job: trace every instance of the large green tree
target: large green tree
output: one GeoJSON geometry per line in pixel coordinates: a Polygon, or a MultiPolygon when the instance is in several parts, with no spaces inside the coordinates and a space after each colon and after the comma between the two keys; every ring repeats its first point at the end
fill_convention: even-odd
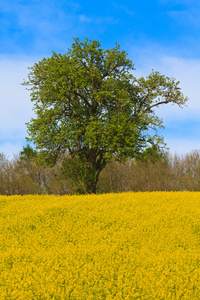
{"type": "Polygon", "coordinates": [[[34,142],[41,155],[45,158],[47,162],[53,164],[63,155],[67,153],[65,169],[76,182],[78,188],[78,182],[82,181],[83,191],[90,193],[95,193],[99,175],[106,164],[113,156],[122,162],[127,159],[132,158],[150,143],[160,143],[164,140],[157,135],[156,129],[162,127],[162,120],[155,115],[155,108],[162,104],[174,103],[180,106],[184,105],[187,100],[183,95],[179,87],[179,82],[153,71],[147,78],[137,78],[133,76],[134,65],[131,60],[127,58],[127,53],[121,50],[117,43],[113,49],[103,50],[99,41],[92,41],[86,38],[82,43],[77,37],[66,54],[54,54],[49,58],[44,58],[30,68],[28,80],[23,83],[31,92],[31,99],[34,104],[35,117],[27,124],[29,136],[28,140],[34,142]],[[149,129],[154,129],[156,134],[150,134],[149,129]]]}

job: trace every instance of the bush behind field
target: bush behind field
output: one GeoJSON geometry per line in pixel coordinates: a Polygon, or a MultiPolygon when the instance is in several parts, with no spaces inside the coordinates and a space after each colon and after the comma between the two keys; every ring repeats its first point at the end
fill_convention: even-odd
{"type": "Polygon", "coordinates": [[[200,289],[199,283],[200,271],[200,192],[147,192],[145,193],[130,193],[76,196],[39,196],[39,195],[0,197],[0,271],[1,275],[0,290],[0,299],[34,299],[54,299],[58,300],[75,299],[191,299],[199,299],[200,289]]]}
{"type": "MultiPolygon", "coordinates": [[[[187,190],[189,191],[200,190],[200,154],[197,150],[184,156],[172,155],[166,155],[165,159],[151,160],[136,160],[128,161],[124,164],[115,161],[111,161],[102,172],[97,187],[97,193],[121,192],[128,191],[178,191],[187,190]]],[[[53,168],[48,167],[40,168],[33,159],[21,159],[16,156],[14,160],[9,161],[2,155],[0,155],[0,194],[4,195],[45,194],[49,194],[62,195],[75,193],[72,180],[63,178],[61,168],[63,167],[59,163],[53,168]]],[[[80,181],[80,189],[82,184],[80,181]]]]}

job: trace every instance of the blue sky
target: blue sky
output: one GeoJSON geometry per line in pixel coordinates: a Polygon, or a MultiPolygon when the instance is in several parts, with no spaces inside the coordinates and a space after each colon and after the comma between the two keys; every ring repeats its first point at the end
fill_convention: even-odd
{"type": "Polygon", "coordinates": [[[82,41],[86,37],[100,41],[104,49],[114,47],[115,41],[119,43],[122,49],[128,53],[128,57],[134,62],[136,70],[134,72],[137,77],[148,75],[152,69],[179,80],[183,93],[190,98],[184,110],[174,106],[162,106],[155,112],[162,118],[166,127],[162,133],[168,145],[170,152],[182,154],[196,150],[200,150],[200,37],[200,2],[196,0],[129,0],[125,1],[113,0],[90,1],[44,0],[7,0],[0,3],[0,102],[1,106],[0,113],[0,152],[4,153],[11,158],[20,151],[25,144],[26,128],[25,122],[28,122],[33,115],[29,92],[20,84],[27,76],[29,67],[44,57],[51,57],[51,51],[65,53],[73,42],[72,37],[79,37],[82,41]]]}

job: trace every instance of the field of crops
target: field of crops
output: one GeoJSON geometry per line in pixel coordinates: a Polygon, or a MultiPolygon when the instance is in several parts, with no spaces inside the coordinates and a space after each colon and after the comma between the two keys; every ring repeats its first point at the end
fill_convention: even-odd
{"type": "Polygon", "coordinates": [[[132,193],[80,196],[0,196],[0,299],[32,300],[39,299],[75,299],[98,299],[185,299],[192,300],[200,298],[200,192],[153,192],[151,193],[132,193]]]}

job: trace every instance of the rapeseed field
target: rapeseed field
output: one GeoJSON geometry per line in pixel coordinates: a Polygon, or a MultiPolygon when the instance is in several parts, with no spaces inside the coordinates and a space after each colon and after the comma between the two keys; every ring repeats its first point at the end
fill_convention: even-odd
{"type": "Polygon", "coordinates": [[[191,300],[200,299],[200,192],[145,192],[143,193],[130,193],[76,196],[0,196],[0,299],[25,300],[54,299],[58,300],[71,299],[77,300],[102,299],[186,299],[191,300]]]}

